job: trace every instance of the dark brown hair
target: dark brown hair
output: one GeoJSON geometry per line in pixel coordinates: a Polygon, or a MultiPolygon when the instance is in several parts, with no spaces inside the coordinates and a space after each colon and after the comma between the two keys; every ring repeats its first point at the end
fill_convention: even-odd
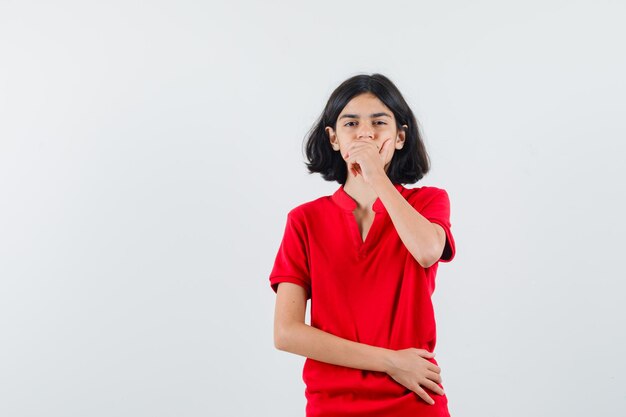
{"type": "Polygon", "coordinates": [[[412,184],[420,180],[430,170],[430,163],[415,116],[398,89],[388,78],[381,74],[376,73],[371,75],[356,75],[342,82],[332,93],[322,113],[305,138],[306,156],[308,161],[306,165],[310,173],[320,173],[325,180],[345,184],[347,177],[347,169],[345,160],[341,157],[340,153],[332,149],[325,127],[330,126],[336,130],[336,124],[338,116],[351,99],[358,95],[365,93],[371,93],[378,97],[393,113],[396,121],[397,129],[405,129],[405,143],[403,148],[395,151],[386,174],[393,183],[412,184]]]}

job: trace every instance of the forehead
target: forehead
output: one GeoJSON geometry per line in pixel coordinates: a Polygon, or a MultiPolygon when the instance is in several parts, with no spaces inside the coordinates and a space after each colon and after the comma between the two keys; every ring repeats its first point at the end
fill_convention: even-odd
{"type": "Polygon", "coordinates": [[[363,93],[352,98],[341,111],[340,115],[347,113],[358,115],[362,117],[368,117],[366,116],[373,113],[382,112],[389,113],[393,118],[393,114],[391,111],[378,97],[371,93],[363,93]]]}

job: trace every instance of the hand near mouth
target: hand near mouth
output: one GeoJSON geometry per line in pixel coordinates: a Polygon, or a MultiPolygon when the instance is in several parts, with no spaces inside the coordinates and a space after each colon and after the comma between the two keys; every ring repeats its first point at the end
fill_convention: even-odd
{"type": "Polygon", "coordinates": [[[352,142],[343,156],[348,165],[348,168],[354,177],[362,175],[364,180],[369,183],[377,176],[382,175],[386,175],[385,170],[385,162],[391,147],[392,139],[388,137],[380,146],[369,140],[358,139],[352,142]]]}

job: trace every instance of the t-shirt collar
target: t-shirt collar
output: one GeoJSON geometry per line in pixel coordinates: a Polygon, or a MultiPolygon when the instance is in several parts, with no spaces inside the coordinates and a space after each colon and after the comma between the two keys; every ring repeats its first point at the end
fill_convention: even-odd
{"type": "MultiPolygon", "coordinates": [[[[342,209],[347,211],[352,212],[357,208],[357,204],[355,200],[344,190],[344,185],[341,185],[334,193],[331,197],[334,202],[342,209]]],[[[384,212],[387,210],[378,196],[373,204],[372,209],[376,212],[384,212]]],[[[403,185],[398,183],[394,183],[395,188],[402,193],[403,185]]]]}

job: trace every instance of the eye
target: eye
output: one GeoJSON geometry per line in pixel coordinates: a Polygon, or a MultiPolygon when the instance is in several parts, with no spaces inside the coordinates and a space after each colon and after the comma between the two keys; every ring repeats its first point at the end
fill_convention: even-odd
{"type": "Polygon", "coordinates": [[[353,123],[357,123],[353,121],[349,121],[351,122],[347,122],[347,123],[343,125],[346,126],[350,126],[348,125],[353,126],[349,124],[353,123]]]}
{"type": "Polygon", "coordinates": [[[379,123],[384,125],[387,124],[386,122],[380,120],[378,121],[377,121],[374,123],[378,123],[381,122],[379,123]]]}

